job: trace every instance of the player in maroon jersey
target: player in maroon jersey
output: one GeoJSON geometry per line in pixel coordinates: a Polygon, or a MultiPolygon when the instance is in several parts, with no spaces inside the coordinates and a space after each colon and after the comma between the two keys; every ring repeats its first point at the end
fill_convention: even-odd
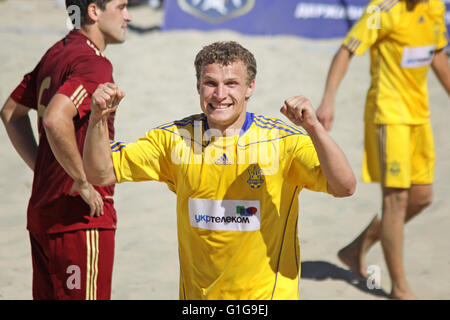
{"type": "MultiPolygon", "coordinates": [[[[9,97],[1,110],[1,116],[12,144],[23,160],[34,172],[32,192],[27,211],[27,228],[30,234],[33,268],[33,299],[110,299],[116,223],[116,215],[112,198],[115,186],[95,187],[87,182],[82,162],[82,150],[89,119],[91,95],[100,83],[113,82],[111,62],[102,54],[108,44],[124,42],[127,24],[131,19],[127,8],[128,0],[65,0],[68,13],[80,13],[71,17],[81,29],[74,29],[47,51],[33,71],[25,75],[22,81],[9,97]],[[32,108],[38,112],[39,144],[35,140],[28,113],[32,108]]],[[[110,116],[108,126],[111,140],[114,134],[114,118],[110,116]]]]}

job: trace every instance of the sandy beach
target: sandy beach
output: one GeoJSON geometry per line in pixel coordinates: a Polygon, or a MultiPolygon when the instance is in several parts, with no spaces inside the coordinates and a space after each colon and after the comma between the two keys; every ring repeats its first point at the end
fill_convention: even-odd
{"type": "MultiPolygon", "coordinates": [[[[279,109],[286,98],[300,94],[308,96],[317,108],[320,101],[330,63],[342,39],[313,41],[292,36],[248,36],[228,31],[203,32],[192,30],[164,32],[137,32],[129,29],[126,44],[110,46],[104,52],[114,66],[114,80],[127,93],[116,116],[116,140],[134,141],[150,129],[160,124],[200,112],[199,101],[195,86],[194,57],[201,47],[217,40],[236,40],[252,51],[258,63],[256,89],[248,105],[248,111],[282,118],[279,109]]],[[[361,183],[361,168],[363,144],[363,114],[365,97],[369,82],[369,58],[368,54],[353,60],[337,96],[335,124],[330,134],[345,152],[358,179],[357,191],[351,198],[339,199],[305,190],[300,196],[299,237],[301,245],[302,277],[300,284],[300,299],[358,299],[362,300],[385,299],[390,290],[390,281],[380,245],[376,244],[367,256],[367,265],[375,265],[380,269],[381,289],[368,289],[366,282],[359,282],[336,257],[337,251],[359,234],[380,208],[381,193],[378,185],[361,183]]],[[[178,299],[179,271],[176,226],[176,198],[165,185],[155,182],[121,184],[117,186],[115,200],[118,217],[112,299],[178,299]]],[[[436,148],[434,203],[405,228],[405,246],[404,259],[407,277],[414,292],[422,299],[450,299],[450,242],[448,234],[450,227],[450,143],[448,138],[449,98],[431,70],[429,76],[430,109],[436,148]]],[[[0,135],[0,299],[15,300],[31,300],[31,256],[26,221],[26,208],[31,191],[32,173],[16,153],[8,139],[5,129],[1,126],[0,135]]],[[[0,41],[3,45],[0,51],[0,100],[2,104],[27,72],[31,71],[47,49],[67,33],[65,9],[56,5],[53,0],[0,0],[0,41]]],[[[144,30],[162,23],[164,12],[145,6],[131,8],[134,30],[144,30]]],[[[32,121],[36,123],[36,113],[32,112],[32,121]]]]}

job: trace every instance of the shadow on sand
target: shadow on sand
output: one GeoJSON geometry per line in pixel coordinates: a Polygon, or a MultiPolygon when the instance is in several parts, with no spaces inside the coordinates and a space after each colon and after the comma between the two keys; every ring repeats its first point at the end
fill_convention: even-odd
{"type": "Polygon", "coordinates": [[[305,261],[301,263],[301,279],[319,280],[318,281],[330,279],[335,280],[340,280],[344,281],[361,291],[378,297],[389,298],[388,294],[382,289],[372,288],[374,289],[369,289],[367,285],[367,279],[360,279],[354,275],[351,271],[344,269],[333,264],[325,261],[305,261]]]}

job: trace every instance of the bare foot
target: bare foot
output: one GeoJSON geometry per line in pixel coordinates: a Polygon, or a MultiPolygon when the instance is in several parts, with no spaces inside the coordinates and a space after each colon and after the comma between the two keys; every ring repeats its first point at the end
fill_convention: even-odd
{"type": "Polygon", "coordinates": [[[404,291],[402,292],[398,291],[394,292],[394,289],[389,296],[390,299],[399,300],[417,300],[418,298],[410,291],[404,291]]]}
{"type": "Polygon", "coordinates": [[[364,252],[363,254],[362,250],[351,244],[341,249],[338,253],[338,257],[342,263],[343,263],[359,278],[363,279],[367,278],[367,274],[365,265],[363,257],[364,252]]]}

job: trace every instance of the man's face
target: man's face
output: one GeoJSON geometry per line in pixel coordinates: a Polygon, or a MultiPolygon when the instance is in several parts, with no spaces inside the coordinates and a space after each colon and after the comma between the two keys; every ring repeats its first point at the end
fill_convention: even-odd
{"type": "Polygon", "coordinates": [[[100,29],[104,36],[106,44],[121,43],[125,41],[127,23],[131,21],[131,16],[128,11],[127,4],[128,6],[128,0],[112,0],[106,4],[105,10],[100,12],[98,23],[100,29]]]}
{"type": "Polygon", "coordinates": [[[237,61],[225,66],[217,63],[210,64],[202,67],[199,80],[197,83],[197,87],[200,97],[201,109],[207,117],[209,127],[219,130],[224,133],[227,129],[241,129],[245,121],[246,115],[246,100],[252,95],[255,85],[254,79],[249,85],[247,82],[247,71],[245,66],[241,61],[237,61]]]}

